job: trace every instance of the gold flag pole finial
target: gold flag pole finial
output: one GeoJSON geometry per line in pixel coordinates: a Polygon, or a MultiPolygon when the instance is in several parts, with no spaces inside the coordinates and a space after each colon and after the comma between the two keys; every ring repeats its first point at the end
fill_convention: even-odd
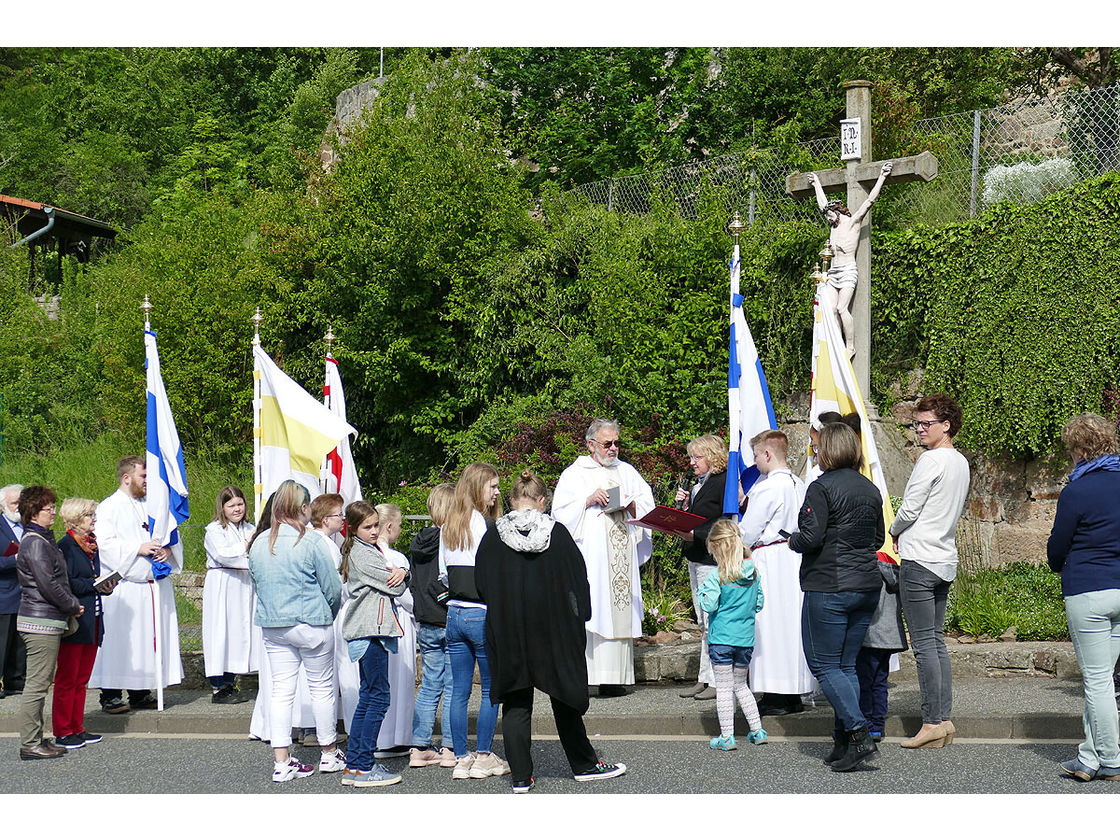
{"type": "Polygon", "coordinates": [[[150,330],[150,311],[154,308],[149,299],[149,295],[145,294],[143,302],[140,306],[140,308],[144,314],[145,330],[150,330]]]}
{"type": "Polygon", "coordinates": [[[255,312],[251,319],[254,325],[254,336],[252,342],[253,346],[260,345],[259,327],[263,320],[259,306],[255,308],[255,312]]]}
{"type": "Polygon", "coordinates": [[[738,244],[739,236],[747,227],[747,225],[743,223],[737,210],[733,215],[733,216],[727,227],[727,229],[735,239],[735,243],[738,244]]]}
{"type": "Polygon", "coordinates": [[[337,339],[333,332],[331,326],[328,326],[328,330],[324,337],[326,344],[327,355],[331,356],[332,343],[337,339]]]}

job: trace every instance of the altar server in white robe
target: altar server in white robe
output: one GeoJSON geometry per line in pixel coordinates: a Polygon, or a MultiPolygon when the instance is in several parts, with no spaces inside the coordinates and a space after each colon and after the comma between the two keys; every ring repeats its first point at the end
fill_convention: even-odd
{"type": "Polygon", "coordinates": [[[600,696],[618,696],[625,693],[623,686],[634,683],[633,638],[640,636],[644,609],[638,569],[651,557],[652,541],[649,529],[627,525],[627,518],[640,518],[656,507],[651,488],[632,466],[619,460],[619,425],[613,420],[595,419],[585,435],[590,454],[581,456],[561,474],[553,497],[552,516],[567,527],[582,552],[586,565],[591,592],[592,616],[588,622],[586,654],[589,684],[598,685],[600,696]],[[620,502],[624,509],[613,513],[605,513],[611,487],[620,487],[620,502]]]}
{"type": "Polygon", "coordinates": [[[103,573],[118,572],[122,578],[112,597],[104,599],[103,612],[105,633],[88,685],[102,688],[101,704],[104,710],[111,713],[128,712],[130,707],[155,708],[155,701],[149,692],[157,687],[157,661],[154,647],[156,627],[155,617],[159,616],[163,687],[180,683],[182,679],[177,616],[172,582],[165,572],[181,573],[181,563],[172,552],[163,550],[158,541],[151,539],[146,508],[146,465],[143,456],[127,456],[118,462],[118,490],[99,504],[96,513],[95,531],[103,573]],[[122,701],[122,689],[129,689],[129,703],[122,701]]]}
{"type": "Polygon", "coordinates": [[[247,545],[255,526],[246,518],[247,506],[245,496],[239,488],[229,485],[220,490],[215,503],[215,518],[205,528],[204,546],[207,557],[207,571],[203,588],[202,633],[205,671],[212,688],[211,702],[218,704],[236,704],[248,699],[237,689],[236,675],[256,672],[261,664],[261,638],[252,632],[253,590],[248,568],[247,545]]]}
{"type": "MultiPolygon", "coordinates": [[[[377,741],[375,759],[408,756],[412,738],[416,688],[417,630],[413,612],[413,596],[407,588],[402,595],[393,599],[396,616],[403,634],[398,639],[397,652],[389,655],[388,669],[391,698],[377,741]]],[[[381,526],[378,547],[386,558],[388,567],[410,570],[409,558],[392,547],[400,535],[403,517],[401,509],[394,504],[378,504],[376,508],[381,526]]]]}
{"type": "Polygon", "coordinates": [[[801,556],[788,547],[788,534],[797,530],[798,514],[804,498],[805,484],[787,467],[788,439],[781,431],[767,430],[751,439],[755,464],[761,474],[747,495],[747,505],[739,526],[743,541],[750,549],[765,597],[765,608],[755,616],[755,646],[750,665],[750,689],[756,694],[766,692],[766,699],[759,702],[760,714],[769,715],[794,713],[804,710],[800,695],[816,690],[816,683],[806,663],[801,642],[801,615],[803,595],[799,577],[801,556]]]}

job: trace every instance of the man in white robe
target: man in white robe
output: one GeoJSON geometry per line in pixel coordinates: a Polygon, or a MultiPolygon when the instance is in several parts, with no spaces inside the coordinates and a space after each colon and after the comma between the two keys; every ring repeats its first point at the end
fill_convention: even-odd
{"type": "Polygon", "coordinates": [[[138,708],[155,708],[156,701],[150,691],[157,687],[157,662],[155,648],[156,619],[159,620],[163,687],[180,683],[182,678],[177,617],[173,588],[169,576],[155,581],[153,562],[160,561],[170,564],[174,573],[181,572],[181,561],[150,537],[146,507],[146,460],[138,455],[120,459],[118,466],[119,489],[97,507],[95,531],[103,574],[114,571],[122,577],[112,596],[103,600],[104,641],[98,652],[89,685],[102,688],[101,704],[104,711],[115,714],[138,708]],[[122,689],[129,689],[129,702],[122,700],[122,689]]]}
{"type": "Polygon", "coordinates": [[[600,696],[617,696],[626,693],[622,686],[634,683],[633,638],[640,636],[644,610],[638,568],[650,558],[652,549],[651,531],[626,524],[628,518],[640,518],[655,507],[651,488],[632,466],[619,460],[619,426],[613,420],[595,419],[585,435],[590,454],[581,456],[561,474],[553,497],[552,516],[567,527],[582,552],[586,564],[591,593],[592,615],[587,624],[586,653],[589,685],[598,685],[600,696]],[[619,487],[622,510],[610,514],[603,511],[609,500],[609,488],[619,487]]]}
{"type": "Polygon", "coordinates": [[[801,641],[801,613],[803,597],[799,576],[801,556],[789,548],[787,535],[797,530],[797,522],[805,491],[804,483],[793,475],[787,464],[788,440],[780,431],[768,430],[752,439],[754,462],[762,475],[747,495],[747,506],[740,523],[740,530],[745,545],[750,548],[765,597],[765,607],[755,617],[755,646],[750,665],[750,688],[756,695],[763,691],[767,696],[759,701],[760,715],[777,715],[800,712],[804,708],[800,695],[809,693],[817,687],[806,662],[801,641]]]}

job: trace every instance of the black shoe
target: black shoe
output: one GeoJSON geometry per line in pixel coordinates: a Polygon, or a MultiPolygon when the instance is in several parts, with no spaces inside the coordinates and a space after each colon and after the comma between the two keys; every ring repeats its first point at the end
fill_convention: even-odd
{"type": "Polygon", "coordinates": [[[759,705],[759,712],[760,716],[781,716],[800,713],[805,710],[804,703],[799,699],[789,701],[772,701],[759,705]]]}
{"type": "Polygon", "coordinates": [[[535,780],[531,777],[526,781],[512,781],[512,789],[513,793],[518,794],[528,793],[535,785],[535,780]]]}
{"type": "Polygon", "coordinates": [[[131,706],[120,697],[115,697],[106,702],[101,704],[101,708],[104,713],[112,715],[127,713],[131,710],[131,706]]]}
{"type": "Polygon", "coordinates": [[[830,766],[841,758],[846,751],[849,738],[848,732],[843,732],[838,735],[833,734],[833,747],[831,751],[824,760],[824,763],[830,766]]]}
{"type": "Polygon", "coordinates": [[[878,749],[876,745],[871,739],[867,727],[848,733],[849,741],[846,749],[842,757],[831,764],[831,770],[838,772],[847,772],[855,769],[860,765],[878,755],[878,749]]]}
{"type": "Polygon", "coordinates": [[[99,734],[83,731],[79,733],[84,740],[86,744],[95,744],[102,741],[102,736],[99,734]]]}
{"type": "Polygon", "coordinates": [[[246,702],[247,698],[240,694],[235,687],[227,685],[212,694],[211,702],[215,704],[238,704],[246,702]]]}
{"type": "Polygon", "coordinates": [[[54,743],[58,746],[62,747],[68,750],[78,749],[85,746],[86,742],[80,733],[74,733],[55,739],[54,743]]]}
{"type": "Polygon", "coordinates": [[[598,692],[598,696],[603,697],[616,697],[625,696],[627,692],[624,685],[615,685],[605,684],[599,686],[598,692]]]}
{"type": "Polygon", "coordinates": [[[156,709],[158,704],[157,697],[150,692],[137,699],[130,698],[129,702],[132,709],[156,709]]]}

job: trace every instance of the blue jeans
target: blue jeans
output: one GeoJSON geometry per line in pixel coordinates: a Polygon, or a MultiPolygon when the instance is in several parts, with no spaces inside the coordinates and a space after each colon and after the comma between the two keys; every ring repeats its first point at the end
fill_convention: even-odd
{"type": "Polygon", "coordinates": [[[474,670],[477,661],[482,691],[481,702],[477,725],[477,751],[490,752],[498,715],[498,706],[490,701],[490,676],[484,635],[486,610],[482,608],[468,608],[452,605],[448,611],[446,637],[453,682],[450,720],[453,748],[457,758],[467,755],[468,702],[472,689],[474,670]]]}
{"type": "Polygon", "coordinates": [[[377,738],[391,699],[388,672],[388,653],[376,639],[371,639],[369,646],[359,662],[360,680],[358,702],[350,725],[346,759],[347,769],[369,771],[373,768],[377,738]]]}
{"type": "Polygon", "coordinates": [[[1068,625],[1079,667],[1082,673],[1085,702],[1083,722],[1086,739],[1079,747],[1078,760],[1091,769],[1120,767],[1117,708],[1112,679],[1113,670],[1120,651],[1120,588],[1081,593],[1064,599],[1068,625]]]}
{"type": "Polygon", "coordinates": [[[431,746],[435,717],[442,697],[441,735],[445,745],[451,737],[451,699],[453,690],[452,673],[449,660],[445,626],[418,622],[417,639],[422,659],[422,681],[415,700],[413,723],[412,744],[417,747],[431,746]]]}
{"type": "Polygon", "coordinates": [[[874,648],[863,647],[857,656],[856,669],[860,687],[860,708],[872,732],[883,733],[888,709],[888,679],[891,651],[874,648]]]}
{"type": "Polygon", "coordinates": [[[802,615],[802,638],[806,661],[834,710],[837,730],[852,732],[868,726],[860,708],[860,689],[855,667],[856,659],[879,600],[879,591],[845,591],[833,593],[805,591],[802,615]]]}

